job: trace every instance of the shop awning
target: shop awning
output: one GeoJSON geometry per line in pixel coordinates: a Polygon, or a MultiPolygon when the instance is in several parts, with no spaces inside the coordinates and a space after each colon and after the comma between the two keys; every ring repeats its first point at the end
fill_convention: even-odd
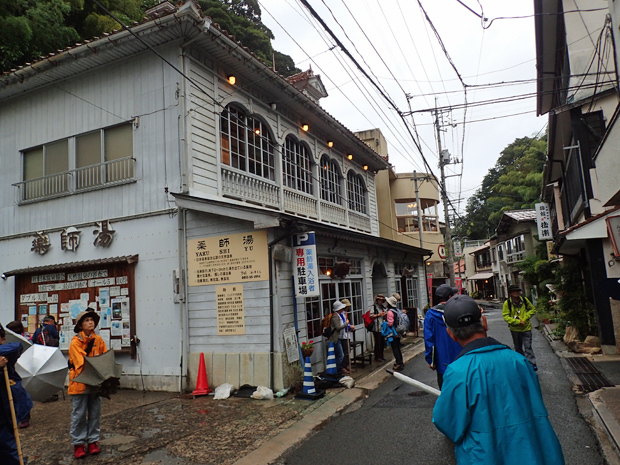
{"type": "Polygon", "coordinates": [[[82,267],[119,263],[126,263],[131,264],[138,261],[139,255],[135,255],[121,256],[77,262],[63,263],[18,269],[3,272],[5,277],[24,274],[45,272],[46,271],[59,270],[82,267]]]}
{"type": "Polygon", "coordinates": [[[490,272],[481,272],[467,278],[467,280],[479,280],[488,279],[492,277],[494,273],[490,272]]]}

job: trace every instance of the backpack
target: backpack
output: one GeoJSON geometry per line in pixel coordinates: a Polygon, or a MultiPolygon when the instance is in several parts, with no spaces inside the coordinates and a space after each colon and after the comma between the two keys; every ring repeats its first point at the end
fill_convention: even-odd
{"type": "Polygon", "coordinates": [[[370,312],[370,310],[365,313],[362,316],[365,327],[367,331],[372,331],[374,321],[371,317],[370,312]]]}
{"type": "Polygon", "coordinates": [[[48,346],[53,347],[57,347],[58,345],[58,341],[56,341],[44,325],[42,329],[35,342],[36,344],[48,346]]]}
{"type": "Polygon", "coordinates": [[[332,336],[333,332],[331,326],[331,319],[334,314],[335,313],[328,313],[323,319],[321,323],[321,333],[323,337],[328,338],[332,336]]]}
{"type": "Polygon", "coordinates": [[[389,309],[394,313],[395,322],[394,327],[396,331],[399,336],[404,337],[409,329],[410,322],[408,316],[401,310],[397,308],[393,308],[389,309]]]}

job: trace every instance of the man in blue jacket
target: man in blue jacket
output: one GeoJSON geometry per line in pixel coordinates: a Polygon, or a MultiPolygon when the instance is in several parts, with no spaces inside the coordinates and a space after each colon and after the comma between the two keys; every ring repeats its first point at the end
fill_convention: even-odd
{"type": "Polygon", "coordinates": [[[461,350],[461,346],[450,337],[446,330],[446,325],[443,318],[445,304],[453,295],[457,294],[458,290],[446,284],[442,284],[437,288],[435,293],[438,298],[440,303],[429,309],[426,313],[424,323],[425,358],[431,370],[436,370],[438,386],[441,391],[444,373],[447,367],[457,356],[461,350]]]}
{"type": "Polygon", "coordinates": [[[13,422],[4,373],[5,366],[7,369],[10,381],[10,385],[17,422],[20,422],[29,412],[33,406],[31,399],[21,384],[21,379],[15,370],[15,364],[22,351],[22,347],[20,343],[9,343],[5,344],[5,329],[0,324],[0,373],[1,377],[0,388],[0,456],[2,465],[19,465],[19,459],[13,422]]]}
{"type": "Polygon", "coordinates": [[[536,374],[526,358],[486,335],[487,323],[475,301],[470,296],[458,295],[446,302],[444,316],[450,336],[464,347],[456,360],[445,371],[443,388],[433,410],[433,422],[438,429],[455,443],[455,452],[458,465],[476,464],[531,465],[564,465],[564,460],[560,444],[549,420],[536,374]]]}

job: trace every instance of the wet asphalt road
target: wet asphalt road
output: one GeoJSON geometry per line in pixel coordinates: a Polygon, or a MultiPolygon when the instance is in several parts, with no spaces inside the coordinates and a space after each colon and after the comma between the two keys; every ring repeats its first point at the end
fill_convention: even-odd
{"type": "MultiPolygon", "coordinates": [[[[377,464],[398,464],[451,465],[456,463],[452,443],[435,429],[431,421],[435,397],[421,392],[392,378],[373,391],[366,400],[355,405],[301,445],[278,460],[276,465],[304,465],[315,463],[344,465],[377,464]]],[[[550,418],[561,443],[567,465],[602,465],[606,463],[599,449],[598,442],[589,426],[579,413],[570,382],[560,360],[539,331],[533,331],[533,345],[539,368],[539,379],[550,418]]],[[[512,347],[511,334],[501,316],[501,309],[484,308],[489,324],[489,335],[512,347]]],[[[422,354],[407,362],[404,374],[437,388],[436,376],[428,367],[422,354]]]]}

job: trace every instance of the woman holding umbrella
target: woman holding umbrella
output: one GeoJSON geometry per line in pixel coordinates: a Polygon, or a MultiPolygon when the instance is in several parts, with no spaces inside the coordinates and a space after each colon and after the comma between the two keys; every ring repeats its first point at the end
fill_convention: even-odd
{"type": "Polygon", "coordinates": [[[87,453],[93,455],[100,453],[98,442],[100,437],[100,420],[102,401],[98,394],[91,392],[90,388],[84,384],[74,381],[74,378],[82,372],[85,357],[100,355],[107,351],[105,343],[101,337],[93,332],[101,318],[93,309],[89,309],[79,314],[74,329],[75,335],[70,343],[69,352],[70,381],[68,392],[71,397],[73,410],[71,416],[71,436],[74,447],[74,457],[77,459],[84,458],[87,453]]]}

